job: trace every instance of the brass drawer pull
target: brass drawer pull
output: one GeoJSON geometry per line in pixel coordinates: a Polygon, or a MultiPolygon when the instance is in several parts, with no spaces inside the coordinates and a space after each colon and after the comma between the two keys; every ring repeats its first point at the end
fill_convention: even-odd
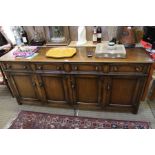
{"type": "Polygon", "coordinates": [[[118,71],[118,67],[114,66],[113,69],[114,71],[118,71]]]}
{"type": "Polygon", "coordinates": [[[95,70],[98,71],[99,69],[98,65],[97,67],[96,65],[95,70]]]}
{"type": "Polygon", "coordinates": [[[38,66],[38,69],[41,70],[42,68],[42,66],[38,66]]]}
{"type": "Polygon", "coordinates": [[[142,69],[140,67],[136,67],[136,71],[140,72],[139,71],[142,69]]]}
{"type": "Polygon", "coordinates": [[[78,67],[76,66],[75,65],[74,70],[78,70],[78,67]]]}
{"type": "Polygon", "coordinates": [[[59,70],[62,68],[59,66],[57,66],[56,69],[59,70]]]}
{"type": "Polygon", "coordinates": [[[27,69],[27,66],[22,67],[25,69],[27,69]]]}

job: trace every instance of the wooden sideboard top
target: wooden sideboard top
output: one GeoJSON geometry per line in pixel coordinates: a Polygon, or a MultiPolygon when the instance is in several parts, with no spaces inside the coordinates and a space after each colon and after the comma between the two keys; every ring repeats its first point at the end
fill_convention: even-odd
{"type": "Polygon", "coordinates": [[[38,50],[39,54],[31,59],[19,58],[14,58],[12,51],[9,52],[1,57],[0,56],[0,61],[7,61],[24,62],[102,62],[111,63],[115,62],[122,63],[120,62],[131,63],[153,63],[153,60],[146,54],[145,49],[141,48],[134,48],[126,49],[127,55],[127,57],[125,58],[120,59],[116,58],[110,58],[112,59],[106,58],[96,58],[95,56],[88,58],[86,54],[86,50],[95,51],[95,48],[93,47],[78,47],[77,50],[77,54],[75,55],[71,58],[67,58],[59,59],[49,58],[45,57],[46,51],[50,48],[44,47],[43,47],[38,50]]]}

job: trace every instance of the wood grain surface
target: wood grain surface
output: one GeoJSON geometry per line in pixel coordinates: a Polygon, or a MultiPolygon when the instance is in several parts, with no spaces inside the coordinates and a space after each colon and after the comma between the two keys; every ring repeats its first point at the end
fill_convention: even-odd
{"type": "Polygon", "coordinates": [[[134,48],[126,49],[127,54],[127,58],[117,59],[112,58],[114,59],[104,58],[96,58],[94,53],[93,57],[89,58],[88,56],[87,58],[87,51],[95,51],[95,48],[93,47],[81,47],[77,48],[77,54],[71,58],[63,59],[65,58],[61,59],[48,58],[44,55],[46,55],[46,52],[51,48],[44,47],[42,48],[40,48],[39,52],[38,50],[38,55],[31,59],[19,58],[15,58],[13,55],[12,51],[11,51],[4,55],[0,58],[0,61],[11,61],[36,62],[105,62],[109,63],[113,62],[117,62],[122,63],[120,62],[133,63],[153,63],[153,60],[148,56],[143,48],[134,48]]]}

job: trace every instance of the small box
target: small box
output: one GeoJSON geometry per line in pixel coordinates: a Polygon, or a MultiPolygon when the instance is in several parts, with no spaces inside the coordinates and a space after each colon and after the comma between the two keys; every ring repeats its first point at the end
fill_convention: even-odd
{"type": "Polygon", "coordinates": [[[116,44],[114,46],[110,46],[109,47],[108,42],[103,43],[97,44],[95,52],[95,56],[97,57],[106,58],[126,58],[126,51],[124,45],[116,44]]]}

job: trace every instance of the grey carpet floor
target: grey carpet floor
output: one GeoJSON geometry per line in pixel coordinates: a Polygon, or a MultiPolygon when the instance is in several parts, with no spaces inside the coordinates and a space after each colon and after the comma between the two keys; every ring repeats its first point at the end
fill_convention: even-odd
{"type": "MultiPolygon", "coordinates": [[[[21,110],[34,111],[39,112],[43,112],[55,114],[70,115],[74,116],[74,111],[70,109],[62,109],[46,107],[35,106],[25,105],[18,105],[15,98],[12,98],[8,90],[5,86],[0,86],[0,128],[6,128],[9,123],[14,119],[21,110]]],[[[146,121],[151,122],[151,128],[155,128],[155,102],[154,104],[152,103],[142,102],[140,105],[139,109],[138,114],[123,113],[113,112],[105,112],[87,111],[79,110],[78,115],[78,116],[82,116],[98,118],[122,120],[129,120],[142,121],[146,121]]]]}

